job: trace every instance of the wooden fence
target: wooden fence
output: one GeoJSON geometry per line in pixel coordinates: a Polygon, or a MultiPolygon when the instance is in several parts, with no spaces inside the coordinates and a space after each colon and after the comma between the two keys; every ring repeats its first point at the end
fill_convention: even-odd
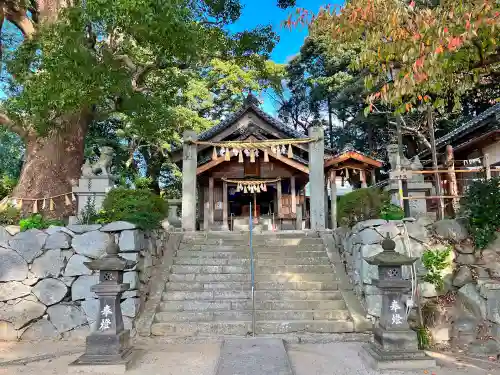
{"type": "Polygon", "coordinates": [[[460,207],[460,200],[466,193],[468,188],[474,181],[496,177],[500,177],[500,167],[492,167],[487,154],[481,157],[470,160],[454,160],[451,146],[448,146],[445,160],[436,170],[431,167],[418,171],[413,171],[410,173],[424,175],[425,182],[431,182],[434,188],[432,194],[425,196],[402,196],[402,200],[408,200],[425,199],[427,203],[427,211],[432,212],[436,212],[438,218],[443,218],[446,216],[455,216],[459,213],[460,207]],[[437,184],[440,184],[441,189],[436,188],[437,184]],[[440,196],[435,192],[441,191],[440,196]]]}

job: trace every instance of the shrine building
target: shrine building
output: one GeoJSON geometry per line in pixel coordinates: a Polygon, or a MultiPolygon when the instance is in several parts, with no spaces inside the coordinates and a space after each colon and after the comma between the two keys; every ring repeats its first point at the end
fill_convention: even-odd
{"type": "Polygon", "coordinates": [[[311,127],[308,135],[304,135],[262,111],[258,106],[258,100],[250,94],[242,108],[215,126],[200,134],[190,131],[184,133],[182,149],[174,150],[172,154],[173,161],[182,167],[183,177],[182,206],[182,226],[185,231],[204,230],[248,230],[252,219],[252,226],[258,226],[263,230],[311,229],[318,230],[336,227],[336,188],[347,183],[355,187],[367,187],[369,182],[375,183],[375,169],[381,166],[382,162],[369,157],[353,149],[348,149],[338,153],[324,147],[323,128],[311,127]]]}

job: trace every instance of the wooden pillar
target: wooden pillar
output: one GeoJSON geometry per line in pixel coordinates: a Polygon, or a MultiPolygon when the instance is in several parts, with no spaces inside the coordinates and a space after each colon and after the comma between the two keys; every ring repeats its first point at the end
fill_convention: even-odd
{"type": "Polygon", "coordinates": [[[208,212],[209,218],[208,216],[209,227],[212,228],[214,224],[214,179],[213,177],[209,177],[209,181],[208,202],[208,212]]]}
{"type": "Polygon", "coordinates": [[[228,230],[229,229],[228,224],[228,191],[227,182],[223,180],[223,219],[222,228],[226,230],[228,230]]]}
{"type": "Polygon", "coordinates": [[[370,174],[371,174],[371,181],[372,185],[375,185],[377,183],[376,178],[375,168],[374,170],[373,168],[370,174]]]}
{"type": "Polygon", "coordinates": [[[450,145],[446,145],[446,156],[445,163],[448,170],[449,171],[448,176],[448,195],[452,196],[457,198],[452,198],[452,206],[453,212],[456,216],[458,214],[460,206],[458,195],[458,187],[456,175],[455,171],[454,156],[453,147],[450,145]]]}
{"type": "Polygon", "coordinates": [[[361,184],[361,188],[367,188],[366,175],[366,170],[362,169],[361,171],[360,169],[360,176],[361,184]]]}
{"type": "Polygon", "coordinates": [[[281,218],[281,214],[282,208],[281,210],[282,204],[282,191],[281,180],[280,180],[278,181],[277,182],[277,200],[278,208],[277,212],[278,218],[281,218]]]}
{"type": "Polygon", "coordinates": [[[291,197],[292,213],[296,214],[296,185],[295,176],[292,176],[290,179],[291,193],[291,197]]]}
{"type": "Polygon", "coordinates": [[[330,189],[331,211],[330,213],[331,217],[331,221],[332,229],[336,229],[337,227],[337,195],[336,176],[336,172],[337,171],[333,170],[330,173],[330,189]]]}

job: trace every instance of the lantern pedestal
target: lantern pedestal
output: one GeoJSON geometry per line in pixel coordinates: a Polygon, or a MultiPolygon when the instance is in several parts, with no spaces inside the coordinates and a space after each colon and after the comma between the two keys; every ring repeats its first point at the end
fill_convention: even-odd
{"type": "Polygon", "coordinates": [[[100,306],[97,318],[97,330],[89,335],[86,339],[86,349],[84,354],[70,365],[71,372],[123,373],[129,368],[136,356],[136,352],[130,344],[130,331],[124,328],[123,318],[120,303],[122,293],[129,289],[129,284],[123,283],[123,274],[125,269],[131,267],[136,263],[118,256],[118,246],[113,242],[106,250],[106,255],[102,258],[84,263],[88,268],[94,270],[99,270],[99,284],[92,286],[91,290],[98,296],[100,306]]]}
{"type": "Polygon", "coordinates": [[[405,304],[403,299],[404,293],[411,289],[411,282],[402,279],[402,266],[413,264],[417,259],[395,252],[395,242],[388,237],[381,243],[384,251],[364,260],[369,264],[378,266],[378,279],[373,279],[372,283],[379,288],[383,296],[382,301],[382,310],[378,325],[374,330],[374,343],[366,344],[360,352],[362,358],[372,369],[398,370],[413,369],[426,369],[436,367],[436,362],[423,351],[418,349],[417,333],[408,326],[405,304]]]}

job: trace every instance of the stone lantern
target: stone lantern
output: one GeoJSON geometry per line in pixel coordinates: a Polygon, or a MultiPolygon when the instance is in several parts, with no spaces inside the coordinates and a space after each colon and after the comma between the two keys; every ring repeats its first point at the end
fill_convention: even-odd
{"type": "Polygon", "coordinates": [[[125,372],[133,358],[134,351],[130,343],[130,330],[124,329],[123,318],[120,303],[122,293],[129,289],[129,283],[123,283],[123,275],[125,269],[133,267],[136,262],[118,256],[118,246],[113,241],[106,249],[106,254],[101,258],[84,263],[90,270],[99,270],[99,284],[92,286],[91,290],[99,297],[99,309],[96,321],[97,329],[86,338],[86,349],[84,354],[71,364],[76,372],[86,366],[104,366],[95,370],[97,372],[103,370],[107,372],[125,372]]]}
{"type": "Polygon", "coordinates": [[[374,342],[364,346],[360,354],[371,367],[377,369],[419,369],[436,367],[435,360],[427,356],[424,351],[418,349],[417,333],[408,326],[405,304],[403,298],[404,294],[411,289],[411,282],[402,278],[402,266],[411,266],[417,259],[395,252],[396,243],[387,236],[382,242],[383,251],[377,255],[364,259],[369,265],[378,265],[378,279],[372,279],[372,283],[378,287],[383,297],[381,313],[378,326],[374,330],[374,342]]]}

